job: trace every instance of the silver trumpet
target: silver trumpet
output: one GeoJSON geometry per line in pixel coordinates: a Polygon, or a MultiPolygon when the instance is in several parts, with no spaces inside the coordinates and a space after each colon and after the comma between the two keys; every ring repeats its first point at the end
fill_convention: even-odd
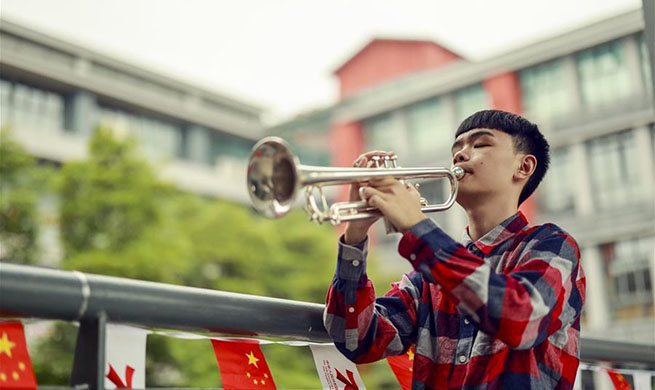
{"type": "Polygon", "coordinates": [[[327,221],[335,225],[349,221],[375,218],[382,215],[378,209],[369,206],[365,200],[350,202],[338,202],[329,206],[322,190],[323,186],[359,183],[364,184],[374,177],[392,177],[400,180],[415,179],[446,178],[450,181],[451,189],[450,196],[444,203],[431,205],[422,199],[422,212],[434,212],[449,209],[455,202],[458,189],[458,179],[462,178],[465,172],[461,167],[447,168],[397,168],[395,157],[375,160],[376,168],[339,168],[302,165],[284,140],[278,137],[265,137],[254,146],[248,163],[247,180],[248,191],[255,209],[268,218],[279,218],[285,215],[292,207],[299,190],[306,187],[306,208],[311,220],[320,224],[327,221]]]}

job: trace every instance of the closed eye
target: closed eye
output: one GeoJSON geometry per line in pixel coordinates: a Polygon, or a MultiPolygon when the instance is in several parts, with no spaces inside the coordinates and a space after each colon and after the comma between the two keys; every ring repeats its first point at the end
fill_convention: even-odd
{"type": "Polygon", "coordinates": [[[475,147],[473,148],[478,148],[490,146],[491,145],[485,144],[477,144],[473,146],[475,147]]]}

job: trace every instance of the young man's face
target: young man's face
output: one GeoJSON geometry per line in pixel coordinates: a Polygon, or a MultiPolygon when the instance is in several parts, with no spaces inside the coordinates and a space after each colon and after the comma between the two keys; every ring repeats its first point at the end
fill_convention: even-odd
{"type": "Polygon", "coordinates": [[[521,160],[524,154],[515,152],[512,137],[507,133],[497,130],[482,128],[471,130],[461,134],[457,137],[452,147],[453,165],[461,166],[467,174],[459,181],[458,203],[464,207],[475,204],[487,197],[510,196],[518,198],[519,186],[523,183],[517,183],[514,175],[521,165],[521,160]]]}

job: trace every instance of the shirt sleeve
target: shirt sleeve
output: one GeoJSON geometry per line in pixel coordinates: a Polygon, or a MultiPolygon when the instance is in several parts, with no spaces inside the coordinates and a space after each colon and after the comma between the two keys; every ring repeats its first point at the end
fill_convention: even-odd
{"type": "Polygon", "coordinates": [[[374,286],[367,276],[366,272],[367,240],[358,246],[345,245],[342,237],[339,241],[339,247],[336,272],[328,291],[324,316],[324,323],[337,348],[349,359],[356,363],[364,363],[379,360],[387,356],[403,354],[416,339],[416,314],[422,285],[421,276],[416,273],[404,275],[401,281],[392,285],[392,289],[384,296],[376,299],[374,286]]]}
{"type": "Polygon", "coordinates": [[[496,273],[489,262],[471,252],[448,236],[432,220],[426,219],[416,225],[404,235],[399,245],[399,253],[411,262],[414,268],[428,281],[439,284],[444,292],[454,298],[459,310],[472,318],[483,332],[494,335],[512,348],[519,349],[532,348],[563,327],[572,325],[573,321],[579,317],[584,300],[584,275],[580,267],[578,246],[573,238],[553,225],[542,225],[530,240],[523,241],[524,247],[514,268],[504,273],[496,273]]]}

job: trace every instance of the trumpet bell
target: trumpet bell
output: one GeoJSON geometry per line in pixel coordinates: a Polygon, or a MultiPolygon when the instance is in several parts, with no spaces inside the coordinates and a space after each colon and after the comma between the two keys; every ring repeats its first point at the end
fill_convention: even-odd
{"type": "Polygon", "coordinates": [[[269,218],[279,218],[285,215],[291,208],[294,202],[298,187],[298,174],[297,169],[299,163],[289,146],[283,139],[276,137],[266,137],[258,142],[253,148],[247,171],[247,181],[248,191],[254,208],[260,213],[269,218]]]}

